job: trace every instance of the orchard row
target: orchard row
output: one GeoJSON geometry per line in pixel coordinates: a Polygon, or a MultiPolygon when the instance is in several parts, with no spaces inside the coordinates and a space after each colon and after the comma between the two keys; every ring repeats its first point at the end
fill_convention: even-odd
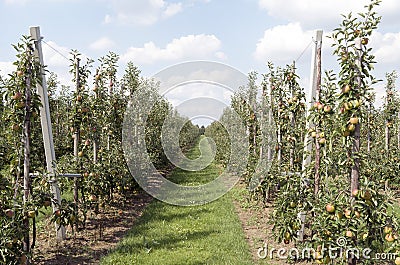
{"type": "Polygon", "coordinates": [[[0,81],[0,93],[2,101],[0,109],[0,156],[0,264],[25,264],[32,261],[32,249],[35,245],[37,218],[50,211],[49,206],[56,204],[51,220],[60,226],[71,227],[73,231],[84,229],[89,212],[98,212],[109,203],[115,200],[121,201],[138,191],[139,187],[126,164],[122,147],[122,130],[125,111],[129,101],[137,90],[146,90],[149,97],[156,102],[148,116],[144,126],[144,130],[148,156],[157,169],[164,171],[172,166],[162,151],[161,134],[162,125],[166,116],[172,116],[178,124],[184,124],[179,136],[180,148],[189,148],[199,136],[199,128],[185,118],[180,117],[169,103],[158,94],[158,85],[153,81],[140,77],[140,70],[132,63],[128,63],[121,79],[117,78],[118,55],[111,52],[98,60],[96,69],[93,60],[86,59],[76,51],[71,52],[70,68],[71,78],[74,86],[66,86],[59,83],[55,74],[47,72],[46,76],[56,158],[55,171],[64,200],[56,201],[52,194],[49,181],[52,177],[47,174],[40,119],[41,102],[36,86],[42,82],[42,71],[46,69],[40,64],[33,52],[34,42],[28,37],[23,37],[20,43],[14,46],[17,52],[17,59],[14,64],[16,68],[10,75],[2,77],[0,81]],[[72,178],[64,177],[65,173],[79,174],[72,178]]]}

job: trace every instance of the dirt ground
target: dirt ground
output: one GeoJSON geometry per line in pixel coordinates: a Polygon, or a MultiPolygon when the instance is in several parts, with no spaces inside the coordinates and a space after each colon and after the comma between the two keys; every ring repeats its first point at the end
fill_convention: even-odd
{"type": "MultiPolygon", "coordinates": [[[[72,234],[71,230],[67,230],[67,240],[60,242],[56,241],[54,228],[53,224],[47,222],[45,227],[38,232],[37,239],[37,243],[34,262],[41,265],[76,265],[99,264],[100,259],[116,246],[117,244],[134,224],[135,220],[142,215],[143,211],[153,198],[145,192],[140,192],[131,198],[123,203],[115,203],[107,208],[101,213],[92,216],[87,222],[86,229],[72,234]]],[[[238,200],[234,200],[235,208],[240,220],[253,257],[254,263],[260,265],[264,264],[276,265],[289,264],[286,260],[282,260],[275,258],[271,260],[269,257],[262,259],[257,256],[258,249],[263,247],[267,244],[269,250],[282,248],[289,249],[295,246],[293,244],[285,245],[274,242],[272,231],[272,225],[268,224],[268,218],[270,213],[273,209],[271,205],[264,207],[253,202],[245,202],[238,200]]],[[[295,264],[312,264],[303,262],[295,264]]]]}
{"type": "MultiPolygon", "coordinates": [[[[265,208],[261,203],[249,202],[244,203],[234,199],[234,205],[242,224],[243,229],[251,251],[254,263],[258,265],[273,265],[294,264],[292,263],[288,263],[287,260],[277,258],[276,252],[272,252],[274,253],[272,260],[270,257],[271,251],[273,248],[277,250],[281,248],[288,250],[295,247],[293,243],[287,244],[279,244],[274,241],[272,230],[272,225],[268,223],[270,214],[273,210],[272,205],[268,205],[265,208]],[[264,258],[261,258],[257,255],[260,248],[266,249],[266,252],[260,252],[261,255],[268,255],[264,258]]],[[[297,265],[311,264],[312,263],[298,262],[297,265]]]]}
{"type": "Polygon", "coordinates": [[[73,235],[71,230],[67,228],[67,240],[58,243],[55,236],[55,226],[47,221],[45,227],[38,232],[37,239],[37,245],[35,248],[34,263],[42,265],[74,265],[99,264],[100,259],[115,247],[132,226],[137,218],[141,216],[145,207],[152,201],[152,197],[144,192],[140,192],[131,198],[123,203],[119,202],[108,207],[100,213],[96,215],[93,214],[86,223],[86,229],[77,232],[73,235]]]}

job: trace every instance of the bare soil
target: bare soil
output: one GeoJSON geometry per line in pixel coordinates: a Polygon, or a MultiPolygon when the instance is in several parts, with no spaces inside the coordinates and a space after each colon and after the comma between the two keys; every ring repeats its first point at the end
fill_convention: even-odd
{"type": "MultiPolygon", "coordinates": [[[[251,251],[254,263],[258,265],[264,265],[268,264],[272,265],[293,264],[293,260],[290,264],[286,259],[277,259],[277,251],[273,252],[272,260],[270,256],[272,249],[279,250],[277,249],[283,248],[288,251],[296,246],[293,243],[287,244],[275,242],[272,230],[273,226],[269,222],[269,217],[273,210],[273,205],[263,205],[259,202],[254,202],[234,200],[236,211],[242,224],[243,229],[251,251]],[[260,252],[261,255],[268,255],[264,258],[258,257],[258,252],[260,248],[264,248],[267,252],[260,252]]],[[[297,262],[296,264],[300,265],[311,264],[306,262],[297,262]]]]}
{"type": "Polygon", "coordinates": [[[152,197],[145,192],[141,191],[124,201],[112,203],[111,206],[101,210],[98,214],[91,213],[86,223],[86,228],[72,234],[71,228],[67,228],[67,240],[58,243],[55,236],[55,226],[46,219],[44,228],[38,229],[37,242],[35,249],[34,260],[34,264],[53,265],[68,265],[99,264],[101,258],[111,251],[134,224],[135,220],[142,215],[144,208],[152,201],[152,197]]]}

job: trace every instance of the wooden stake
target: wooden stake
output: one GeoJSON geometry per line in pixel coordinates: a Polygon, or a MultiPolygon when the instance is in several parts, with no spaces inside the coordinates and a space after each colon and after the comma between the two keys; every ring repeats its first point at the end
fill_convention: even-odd
{"type": "MultiPolygon", "coordinates": [[[[315,33],[315,44],[313,47],[311,62],[310,84],[309,91],[307,96],[306,113],[307,118],[308,116],[308,111],[313,104],[316,96],[316,92],[318,84],[318,74],[317,76],[318,69],[318,65],[320,66],[322,65],[317,63],[317,59],[318,47],[322,47],[322,41],[323,31],[318,29],[315,33]]],[[[302,167],[302,178],[305,188],[308,186],[306,177],[305,179],[306,170],[311,161],[312,139],[308,133],[304,136],[304,149],[302,167]]],[[[301,228],[298,233],[298,240],[303,243],[304,237],[306,214],[302,211],[299,215],[301,224],[301,228]]],[[[306,128],[309,128],[313,125],[307,120],[306,124],[306,128]]]]}

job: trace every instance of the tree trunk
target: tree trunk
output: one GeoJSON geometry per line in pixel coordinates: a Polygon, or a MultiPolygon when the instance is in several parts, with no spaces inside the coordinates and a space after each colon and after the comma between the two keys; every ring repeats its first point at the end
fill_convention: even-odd
{"type": "MultiPolygon", "coordinates": [[[[23,201],[24,205],[25,217],[23,221],[24,232],[23,245],[23,249],[24,253],[30,253],[30,239],[29,235],[30,231],[30,224],[29,220],[27,216],[26,208],[30,200],[31,181],[30,180],[30,147],[31,125],[31,103],[32,99],[31,88],[31,69],[28,69],[27,71],[25,95],[26,99],[25,106],[25,116],[23,130],[24,157],[24,186],[23,201]]],[[[30,258],[28,258],[26,264],[30,264],[31,262],[30,258]]]]}

